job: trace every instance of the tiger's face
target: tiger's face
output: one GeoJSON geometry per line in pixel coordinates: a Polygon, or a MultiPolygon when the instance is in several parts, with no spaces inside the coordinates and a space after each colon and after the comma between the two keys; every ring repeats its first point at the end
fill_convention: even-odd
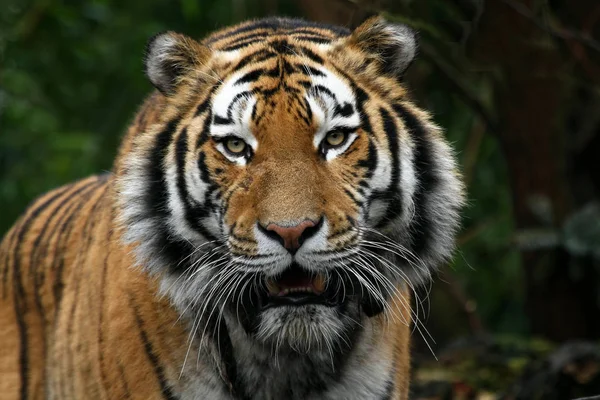
{"type": "Polygon", "coordinates": [[[126,155],[120,182],[120,196],[125,237],[136,244],[140,263],[161,276],[162,287],[172,298],[176,306],[191,317],[194,330],[223,317],[228,323],[241,324],[257,341],[302,352],[347,345],[363,318],[411,306],[400,293],[428,277],[431,269],[450,254],[463,192],[456,172],[452,153],[427,115],[410,103],[399,79],[416,52],[413,34],[406,28],[373,18],[351,33],[294,20],[274,19],[245,24],[214,34],[201,43],[173,33],[160,34],[149,42],[146,64],[148,77],[165,98],[158,124],[136,135],[132,148],[126,155]]]}

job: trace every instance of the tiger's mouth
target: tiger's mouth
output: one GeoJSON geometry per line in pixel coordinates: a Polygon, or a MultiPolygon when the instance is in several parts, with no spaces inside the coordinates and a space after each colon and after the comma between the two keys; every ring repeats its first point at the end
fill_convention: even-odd
{"type": "Polygon", "coordinates": [[[308,271],[296,264],[293,265],[276,278],[266,278],[267,297],[263,308],[267,308],[284,305],[293,305],[297,306],[309,304],[320,304],[330,306],[338,305],[343,302],[345,295],[340,287],[340,282],[336,282],[335,279],[328,279],[324,274],[318,273],[312,273],[308,271]]]}

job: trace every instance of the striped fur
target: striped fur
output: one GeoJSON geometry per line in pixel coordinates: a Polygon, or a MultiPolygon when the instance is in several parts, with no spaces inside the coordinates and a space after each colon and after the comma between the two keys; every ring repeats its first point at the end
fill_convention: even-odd
{"type": "Polygon", "coordinates": [[[351,33],[347,29],[297,20],[273,18],[249,22],[220,31],[199,42],[169,31],[151,39],[146,54],[146,74],[158,90],[147,99],[129,128],[111,174],[89,178],[55,190],[36,200],[4,238],[0,248],[0,391],[6,399],[347,399],[407,399],[408,392],[410,324],[416,319],[409,300],[414,287],[429,279],[432,270],[451,255],[464,193],[453,154],[438,127],[409,99],[401,80],[417,49],[411,30],[373,17],[351,33]],[[293,266],[327,277],[327,287],[335,290],[336,304],[264,307],[265,284],[293,266]],[[287,251],[264,227],[269,225],[292,226],[308,220],[319,221],[295,254],[287,251]],[[227,142],[233,136],[245,143],[243,154],[227,150],[227,142]],[[343,132],[343,142],[336,146],[325,144],[330,133],[343,132]]]}

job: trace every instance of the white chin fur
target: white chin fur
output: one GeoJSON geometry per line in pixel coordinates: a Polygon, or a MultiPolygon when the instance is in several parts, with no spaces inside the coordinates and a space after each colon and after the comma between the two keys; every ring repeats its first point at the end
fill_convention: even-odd
{"type": "Polygon", "coordinates": [[[269,309],[261,313],[258,331],[256,335],[257,339],[266,344],[273,347],[276,352],[285,348],[304,354],[314,351],[328,351],[342,343],[350,343],[350,338],[345,337],[345,326],[350,322],[348,317],[338,312],[334,308],[321,305],[306,305],[302,306],[282,306],[269,309]]]}

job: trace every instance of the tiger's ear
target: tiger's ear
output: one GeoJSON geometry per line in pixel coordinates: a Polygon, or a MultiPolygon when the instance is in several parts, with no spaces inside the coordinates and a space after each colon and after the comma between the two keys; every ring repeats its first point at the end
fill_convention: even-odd
{"type": "Polygon", "coordinates": [[[162,93],[167,96],[173,94],[179,85],[185,78],[190,76],[210,58],[210,51],[207,47],[184,35],[172,32],[164,32],[156,35],[149,40],[146,48],[144,60],[145,72],[152,84],[162,93]]]}
{"type": "Polygon", "coordinates": [[[346,44],[357,48],[380,64],[380,69],[383,73],[397,77],[401,77],[413,60],[417,51],[417,46],[416,35],[414,31],[405,25],[388,22],[381,17],[377,16],[368,19],[355,29],[347,40],[346,44]]]}

